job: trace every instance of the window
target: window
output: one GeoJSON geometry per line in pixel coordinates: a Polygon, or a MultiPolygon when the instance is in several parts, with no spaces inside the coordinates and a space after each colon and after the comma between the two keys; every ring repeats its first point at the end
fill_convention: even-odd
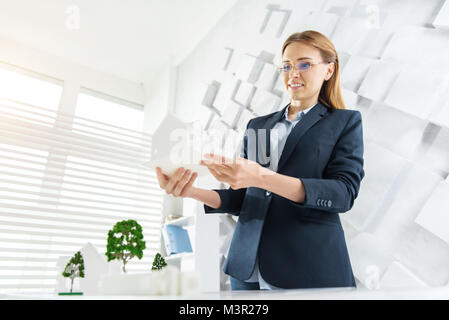
{"type": "Polygon", "coordinates": [[[24,105],[29,104],[56,111],[58,108],[62,92],[62,82],[40,75],[34,74],[30,72],[4,64],[0,64],[0,98],[9,101],[10,103],[17,102],[23,103],[24,105]]]}
{"type": "Polygon", "coordinates": [[[0,244],[0,292],[54,292],[58,273],[57,262],[60,256],[71,256],[89,242],[94,245],[105,260],[107,232],[116,222],[126,219],[134,219],[142,225],[147,248],[142,260],[134,259],[127,264],[129,272],[150,270],[152,261],[160,246],[159,232],[161,223],[162,195],[154,173],[139,165],[150,157],[151,137],[142,133],[143,111],[120,103],[81,93],[78,101],[76,115],[59,114],[57,109],[62,91],[62,84],[0,68],[1,81],[9,86],[7,91],[1,89],[0,114],[0,244]]]}
{"type": "Polygon", "coordinates": [[[143,128],[143,106],[98,93],[88,89],[81,89],[77,102],[76,116],[80,118],[86,118],[92,120],[94,120],[118,127],[128,129],[133,131],[142,132],[143,128]]]}

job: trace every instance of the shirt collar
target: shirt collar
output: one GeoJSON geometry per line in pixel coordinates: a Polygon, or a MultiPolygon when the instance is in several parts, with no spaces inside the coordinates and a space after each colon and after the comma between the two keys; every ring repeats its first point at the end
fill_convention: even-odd
{"type": "MultiPolygon", "coordinates": [[[[304,113],[304,115],[308,112],[315,106],[318,104],[315,104],[310,107],[299,112],[298,113],[294,121],[297,121],[299,118],[302,111],[304,113]]],[[[283,120],[284,119],[290,121],[291,121],[288,117],[288,113],[290,106],[285,109],[283,120]]]]}

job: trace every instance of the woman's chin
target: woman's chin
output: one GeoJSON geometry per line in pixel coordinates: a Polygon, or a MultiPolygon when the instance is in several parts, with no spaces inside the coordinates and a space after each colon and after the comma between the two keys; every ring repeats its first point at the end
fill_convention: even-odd
{"type": "Polygon", "coordinates": [[[302,94],[297,94],[299,93],[289,91],[289,95],[290,99],[295,100],[299,100],[304,99],[304,96],[306,95],[302,94]]]}

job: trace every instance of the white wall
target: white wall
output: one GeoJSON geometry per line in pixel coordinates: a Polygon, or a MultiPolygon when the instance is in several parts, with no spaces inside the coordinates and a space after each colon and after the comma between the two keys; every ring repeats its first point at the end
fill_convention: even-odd
{"type": "Polygon", "coordinates": [[[148,80],[144,84],[144,99],[145,103],[144,105],[145,115],[144,130],[148,133],[153,133],[168,112],[175,113],[175,107],[177,76],[177,68],[174,64],[174,59],[173,57],[169,59],[168,65],[161,66],[159,72],[155,75],[149,75],[148,80]]]}

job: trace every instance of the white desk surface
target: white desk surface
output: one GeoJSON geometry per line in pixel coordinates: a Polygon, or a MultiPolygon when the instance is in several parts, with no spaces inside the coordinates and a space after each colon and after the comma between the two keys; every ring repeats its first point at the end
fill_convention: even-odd
{"type": "Polygon", "coordinates": [[[270,291],[225,291],[205,293],[199,293],[180,296],[62,296],[47,294],[0,294],[0,299],[36,299],[77,300],[384,300],[402,300],[406,299],[417,300],[449,300],[449,287],[440,287],[438,288],[416,289],[376,290],[345,288],[313,289],[280,290],[270,291]]]}

